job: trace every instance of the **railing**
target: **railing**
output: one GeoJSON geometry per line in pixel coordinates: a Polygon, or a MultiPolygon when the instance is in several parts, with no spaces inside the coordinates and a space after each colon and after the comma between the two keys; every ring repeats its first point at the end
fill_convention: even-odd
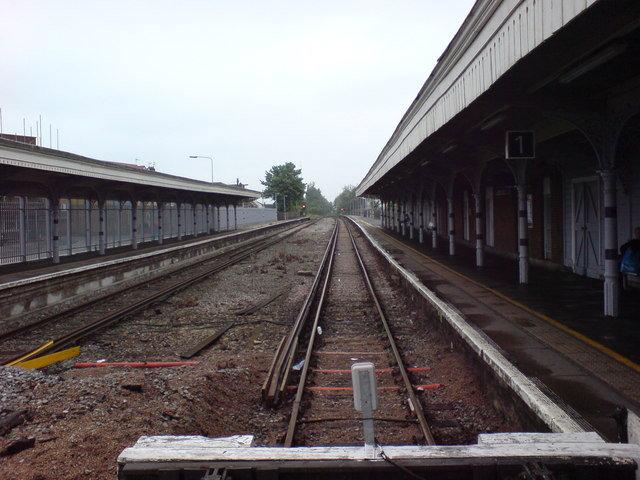
{"type": "MultiPolygon", "coordinates": [[[[53,246],[51,205],[48,199],[19,196],[0,196],[0,265],[52,258],[53,246]]],[[[94,200],[68,198],[59,200],[58,249],[60,257],[100,250],[100,214],[98,202],[94,200]]],[[[178,217],[178,205],[174,202],[163,203],[161,215],[163,239],[169,239],[207,233],[207,207],[202,204],[181,204],[178,217]]],[[[104,237],[106,250],[132,244],[132,227],[133,215],[131,201],[106,200],[104,204],[104,237]]],[[[158,241],[159,208],[157,202],[138,202],[136,216],[136,238],[138,243],[158,241]]],[[[245,225],[275,220],[275,210],[237,207],[237,225],[245,225]]],[[[235,228],[233,206],[229,207],[228,217],[224,206],[219,208],[215,206],[209,210],[209,230],[222,231],[235,228]]],[[[293,211],[287,218],[294,218],[293,211]]]]}

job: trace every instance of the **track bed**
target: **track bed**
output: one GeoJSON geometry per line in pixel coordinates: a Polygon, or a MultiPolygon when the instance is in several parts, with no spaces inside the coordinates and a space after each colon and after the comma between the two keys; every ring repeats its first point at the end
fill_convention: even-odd
{"type": "MultiPolygon", "coordinates": [[[[364,239],[346,223],[341,221],[326,293],[314,337],[310,362],[292,444],[297,445],[349,445],[363,443],[361,415],[353,409],[350,368],[354,362],[369,361],[376,366],[379,406],[375,413],[376,439],[379,443],[390,445],[436,443],[441,444],[474,443],[478,433],[516,431],[522,426],[505,421],[482,391],[474,365],[444,339],[429,321],[412,308],[412,301],[388,276],[364,239]],[[373,285],[374,292],[389,325],[391,337],[387,333],[359,263],[355,247],[359,253],[373,285]],[[414,405],[402,378],[400,364],[405,368],[419,405],[414,405]],[[418,410],[423,410],[430,431],[425,432],[419,421],[418,410]],[[392,344],[399,350],[401,362],[395,360],[392,344]],[[348,230],[354,231],[353,243],[348,230]]],[[[313,332],[309,332],[309,340],[297,354],[295,362],[299,364],[313,332]]]]}

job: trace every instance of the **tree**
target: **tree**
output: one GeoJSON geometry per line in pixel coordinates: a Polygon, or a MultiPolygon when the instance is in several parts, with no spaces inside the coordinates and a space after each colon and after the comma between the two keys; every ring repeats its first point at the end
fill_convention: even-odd
{"type": "Polygon", "coordinates": [[[307,213],[311,215],[327,215],[331,213],[333,209],[333,205],[322,195],[321,190],[317,188],[313,182],[307,185],[305,200],[307,213]]]}
{"type": "Polygon", "coordinates": [[[338,214],[345,212],[345,213],[350,209],[351,203],[356,197],[355,191],[356,187],[351,185],[346,185],[343,189],[341,193],[336,197],[334,201],[334,205],[335,209],[338,214]]]}
{"type": "Polygon", "coordinates": [[[288,162],[282,165],[275,165],[269,171],[265,172],[265,180],[260,183],[266,187],[263,192],[264,197],[273,198],[276,200],[278,211],[284,211],[285,201],[287,210],[292,210],[292,208],[300,204],[305,191],[305,185],[302,180],[301,173],[301,169],[297,169],[293,162],[288,162]]]}

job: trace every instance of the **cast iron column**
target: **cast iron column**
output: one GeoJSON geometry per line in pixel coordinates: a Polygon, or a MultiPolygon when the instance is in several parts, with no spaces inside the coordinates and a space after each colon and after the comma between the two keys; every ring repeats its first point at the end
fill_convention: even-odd
{"type": "Polygon", "coordinates": [[[98,199],[99,223],[99,255],[105,255],[106,251],[106,212],[105,203],[106,203],[104,199],[98,199]]]}
{"type": "Polygon", "coordinates": [[[619,284],[618,261],[617,221],[616,174],[612,169],[608,169],[600,172],[603,181],[604,199],[604,251],[605,255],[604,288],[604,316],[616,317],[619,312],[619,284]]]}
{"type": "Polygon", "coordinates": [[[58,264],[60,262],[59,247],[59,206],[60,200],[58,197],[50,199],[51,211],[51,219],[52,259],[54,264],[58,264]]]}
{"type": "Polygon", "coordinates": [[[138,248],[137,235],[137,200],[131,200],[131,245],[134,250],[138,248]]]}
{"type": "Polygon", "coordinates": [[[476,267],[484,267],[484,245],[483,222],[481,195],[480,193],[473,193],[475,208],[475,221],[476,243],[476,267]]]}

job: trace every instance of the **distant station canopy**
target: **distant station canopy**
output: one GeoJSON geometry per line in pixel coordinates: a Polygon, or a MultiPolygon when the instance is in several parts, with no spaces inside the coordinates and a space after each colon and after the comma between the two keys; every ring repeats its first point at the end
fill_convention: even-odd
{"type": "Polygon", "coordinates": [[[62,151],[36,146],[36,137],[2,134],[0,138],[0,265],[44,259],[50,259],[57,264],[61,256],[94,251],[102,255],[110,248],[128,246],[135,249],[139,243],[150,242],[162,243],[166,239],[194,236],[237,227],[237,205],[249,204],[260,197],[260,193],[237,185],[207,182],[161,173],[143,166],[98,160],[62,151]]]}

